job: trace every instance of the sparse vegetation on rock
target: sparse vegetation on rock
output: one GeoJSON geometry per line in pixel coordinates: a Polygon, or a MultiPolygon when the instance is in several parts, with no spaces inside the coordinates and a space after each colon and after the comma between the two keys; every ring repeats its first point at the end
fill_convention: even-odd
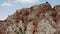
{"type": "Polygon", "coordinates": [[[43,4],[33,6],[30,8],[24,8],[20,10],[16,10],[16,11],[17,12],[12,15],[8,16],[6,20],[0,20],[0,34],[54,34],[58,34],[60,29],[59,30],[60,26],[60,5],[57,5],[52,8],[50,4],[47,2],[45,3],[41,3],[43,4]],[[57,30],[57,33],[56,32],[57,30]]]}

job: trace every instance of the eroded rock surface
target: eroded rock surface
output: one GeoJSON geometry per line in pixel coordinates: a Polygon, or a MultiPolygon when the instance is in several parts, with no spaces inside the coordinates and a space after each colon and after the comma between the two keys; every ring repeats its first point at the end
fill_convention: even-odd
{"type": "Polygon", "coordinates": [[[60,5],[56,5],[53,9],[51,6],[48,2],[44,3],[41,3],[43,4],[33,6],[30,8],[24,8],[20,10],[16,10],[16,12],[12,15],[8,16],[7,19],[2,21],[1,19],[0,22],[0,34],[59,34],[60,30],[60,5]]]}

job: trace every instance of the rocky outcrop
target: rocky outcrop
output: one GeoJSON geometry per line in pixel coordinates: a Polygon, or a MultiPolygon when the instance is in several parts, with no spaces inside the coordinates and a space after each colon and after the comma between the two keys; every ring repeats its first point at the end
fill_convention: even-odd
{"type": "Polygon", "coordinates": [[[60,5],[53,6],[55,7],[53,9],[50,4],[47,2],[45,3],[41,3],[43,4],[33,6],[30,8],[24,8],[20,10],[16,10],[16,12],[12,15],[8,16],[7,19],[2,21],[1,19],[0,22],[0,34],[59,34],[60,32],[60,5]]]}

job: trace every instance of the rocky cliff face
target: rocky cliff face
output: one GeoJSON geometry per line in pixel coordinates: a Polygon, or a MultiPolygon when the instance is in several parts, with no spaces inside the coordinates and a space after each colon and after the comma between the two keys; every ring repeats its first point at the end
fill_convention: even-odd
{"type": "Polygon", "coordinates": [[[30,8],[24,8],[20,10],[16,10],[16,12],[12,15],[8,16],[7,19],[2,21],[1,19],[0,22],[0,34],[60,34],[60,5],[53,6],[55,7],[53,9],[50,4],[47,2],[45,3],[41,3],[43,4],[33,6],[30,8]]]}

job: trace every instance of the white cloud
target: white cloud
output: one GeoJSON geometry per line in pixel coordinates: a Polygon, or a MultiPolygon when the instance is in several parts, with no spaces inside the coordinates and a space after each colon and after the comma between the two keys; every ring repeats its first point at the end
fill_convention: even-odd
{"type": "Polygon", "coordinates": [[[26,3],[34,3],[39,1],[37,0],[15,0],[15,2],[26,3]]]}
{"type": "Polygon", "coordinates": [[[5,2],[1,4],[1,6],[8,7],[12,6],[10,3],[6,2],[5,2]]]}
{"type": "Polygon", "coordinates": [[[0,18],[0,20],[5,20],[2,18],[0,18]]]}

